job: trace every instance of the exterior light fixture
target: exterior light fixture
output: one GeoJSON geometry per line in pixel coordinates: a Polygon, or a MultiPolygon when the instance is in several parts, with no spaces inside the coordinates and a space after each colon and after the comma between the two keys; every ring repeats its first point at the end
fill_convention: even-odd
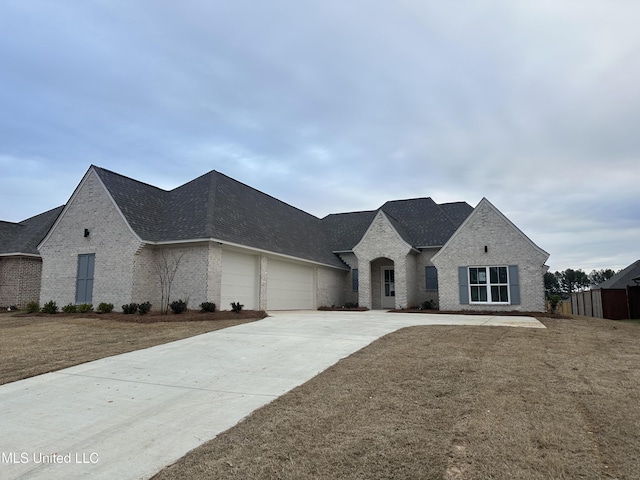
{"type": "Polygon", "coordinates": [[[487,253],[488,253],[488,247],[486,244],[484,247],[484,252],[487,253]]]}
{"type": "Polygon", "coordinates": [[[84,235],[85,239],[87,237],[89,237],[90,233],[89,229],[85,228],[84,231],[84,235]]]}

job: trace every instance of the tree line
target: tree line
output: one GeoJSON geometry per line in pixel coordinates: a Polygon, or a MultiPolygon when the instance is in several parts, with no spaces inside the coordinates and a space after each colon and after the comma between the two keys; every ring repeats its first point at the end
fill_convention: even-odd
{"type": "Polygon", "coordinates": [[[566,297],[571,295],[574,292],[587,290],[595,287],[618,273],[611,269],[594,270],[588,274],[580,269],[575,270],[570,268],[563,271],[547,272],[544,277],[545,287],[548,296],[554,295],[558,295],[566,297]]]}

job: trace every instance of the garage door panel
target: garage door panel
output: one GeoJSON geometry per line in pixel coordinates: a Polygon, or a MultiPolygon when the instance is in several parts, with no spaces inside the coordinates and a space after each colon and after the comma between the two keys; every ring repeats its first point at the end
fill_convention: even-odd
{"type": "Polygon", "coordinates": [[[256,256],[230,251],[223,251],[222,263],[221,310],[229,310],[231,302],[239,302],[244,305],[244,309],[257,309],[258,285],[258,264],[256,256]]]}
{"type": "Polygon", "coordinates": [[[315,309],[315,268],[292,263],[274,260],[269,260],[268,267],[267,286],[267,307],[271,310],[315,309]]]}

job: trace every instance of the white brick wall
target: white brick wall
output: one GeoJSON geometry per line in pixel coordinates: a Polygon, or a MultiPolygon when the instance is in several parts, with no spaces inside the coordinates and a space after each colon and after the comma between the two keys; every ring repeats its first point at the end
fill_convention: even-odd
{"type": "Polygon", "coordinates": [[[93,303],[95,307],[101,302],[113,303],[117,310],[122,304],[134,301],[132,297],[134,258],[141,246],[140,242],[131,231],[95,174],[90,170],[74,194],[54,228],[43,244],[40,251],[43,260],[40,304],[53,300],[60,306],[75,302],[78,255],[95,253],[95,270],[93,292],[93,303]],[[89,237],[84,237],[84,229],[89,229],[90,233],[89,237]]]}
{"type": "Polygon", "coordinates": [[[370,308],[380,308],[380,298],[381,294],[380,281],[380,265],[375,264],[374,269],[370,268],[372,261],[381,258],[389,259],[393,262],[395,269],[396,291],[396,308],[407,307],[410,298],[407,294],[407,281],[410,281],[412,275],[407,273],[407,268],[412,268],[411,264],[407,265],[406,258],[411,251],[411,247],[401,238],[393,227],[384,213],[380,211],[359,243],[353,248],[358,260],[359,270],[359,292],[358,301],[360,306],[370,308]]]}
{"type": "Polygon", "coordinates": [[[345,284],[350,278],[350,272],[324,267],[317,267],[316,272],[316,284],[317,288],[316,301],[317,307],[343,306],[345,302],[345,284]]]}
{"type": "Polygon", "coordinates": [[[462,228],[432,260],[438,270],[439,284],[439,301],[441,310],[493,310],[544,311],[544,263],[549,255],[534,245],[509,221],[484,199],[476,208],[462,228]],[[459,295],[458,266],[507,266],[518,265],[519,271],[520,291],[521,305],[461,305],[459,295]],[[484,246],[489,250],[485,254],[484,246]]]}

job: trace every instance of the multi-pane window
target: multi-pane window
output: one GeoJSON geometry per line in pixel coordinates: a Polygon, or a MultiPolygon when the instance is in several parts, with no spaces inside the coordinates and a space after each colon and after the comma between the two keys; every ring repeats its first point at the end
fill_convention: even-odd
{"type": "Polygon", "coordinates": [[[507,266],[497,266],[495,267],[469,267],[469,278],[470,296],[471,302],[480,303],[509,303],[509,293],[508,270],[507,266]]]}

